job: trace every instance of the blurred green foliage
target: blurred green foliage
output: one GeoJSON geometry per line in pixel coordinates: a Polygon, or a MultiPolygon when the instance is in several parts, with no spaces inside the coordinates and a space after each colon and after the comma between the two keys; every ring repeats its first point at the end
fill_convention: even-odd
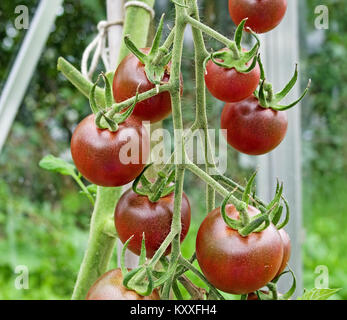
{"type": "MultiPolygon", "coordinates": [[[[0,263],[0,299],[69,299],[87,241],[91,206],[88,200],[80,193],[72,179],[39,169],[38,162],[44,156],[50,153],[70,161],[69,142],[75,125],[90,112],[87,100],[74,89],[56,69],[57,58],[62,55],[78,68],[84,49],[96,34],[96,26],[99,20],[105,19],[105,0],[66,0],[50,36],[0,158],[0,263]],[[16,265],[27,265],[30,272],[30,290],[16,290],[14,286],[16,265]]],[[[314,29],[314,8],[323,1],[308,0],[301,20],[302,62],[306,74],[303,78],[311,77],[313,81],[311,94],[303,106],[304,175],[304,221],[306,229],[306,239],[303,252],[305,270],[304,275],[305,287],[311,289],[317,276],[314,272],[318,265],[327,265],[330,273],[330,287],[343,288],[347,285],[346,267],[347,263],[344,253],[347,237],[343,229],[347,227],[346,181],[347,131],[345,102],[347,94],[345,60],[347,53],[347,23],[345,19],[347,8],[342,0],[325,0],[330,10],[330,29],[321,31],[314,29]]],[[[39,1],[31,0],[1,1],[0,12],[0,91],[4,84],[25,33],[14,29],[13,22],[15,18],[14,9],[19,4],[28,5],[31,19],[39,1]]],[[[190,232],[183,245],[184,256],[190,257],[194,249],[197,230],[204,216],[203,186],[193,175],[187,174],[185,185],[193,210],[193,221],[190,232]]],[[[227,0],[219,1],[199,1],[202,5],[201,15],[207,24],[226,34],[232,34],[234,27],[229,18],[226,8],[227,0]]],[[[183,72],[185,89],[183,111],[187,124],[194,120],[194,87],[191,49],[188,44],[184,53],[183,72]]],[[[229,171],[240,183],[249,173],[249,169],[240,167],[237,153],[230,149],[229,171]]],[[[208,115],[211,127],[219,128],[219,115],[224,104],[208,95],[208,115]]],[[[172,23],[173,16],[165,1],[157,1],[157,17],[165,10],[167,21],[172,23]]],[[[336,298],[347,299],[347,290],[343,289],[336,298]]],[[[213,41],[207,39],[210,47],[221,48],[213,41]]],[[[165,127],[170,128],[171,124],[169,119],[164,122],[165,127]]],[[[194,281],[199,282],[193,275],[194,281]]]]}

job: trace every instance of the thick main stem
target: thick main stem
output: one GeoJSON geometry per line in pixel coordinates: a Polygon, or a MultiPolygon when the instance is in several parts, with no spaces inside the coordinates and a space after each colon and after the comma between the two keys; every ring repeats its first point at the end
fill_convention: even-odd
{"type": "Polygon", "coordinates": [[[86,252],[79,272],[72,297],[73,300],[85,299],[87,293],[89,289],[98,277],[106,271],[113,252],[116,239],[116,234],[115,229],[109,226],[114,226],[113,217],[115,205],[120,195],[120,188],[100,188],[99,186],[97,193],[97,198],[91,221],[90,234],[86,252]]]}
{"type": "Polygon", "coordinates": [[[186,23],[184,19],[185,9],[177,5],[176,6],[176,21],[175,34],[173,46],[172,64],[171,68],[170,81],[172,88],[170,92],[171,97],[173,118],[175,145],[175,150],[178,151],[175,161],[176,176],[175,179],[175,189],[174,210],[171,230],[175,235],[172,245],[172,251],[168,271],[170,274],[170,278],[164,283],[162,294],[162,299],[169,299],[171,289],[180,254],[181,213],[184,178],[185,166],[184,168],[185,156],[184,143],[183,126],[181,102],[180,87],[181,62],[183,47],[184,34],[186,23]]]}
{"type": "MultiPolygon", "coordinates": [[[[90,232],[88,246],[76,282],[72,299],[84,299],[88,290],[98,277],[107,270],[115,245],[115,231],[113,219],[115,207],[120,196],[122,188],[106,188],[98,187],[95,207],[93,212],[90,232]]],[[[145,47],[147,42],[147,37],[150,21],[150,14],[142,8],[134,6],[128,8],[126,14],[126,19],[123,34],[129,34],[136,45],[140,47],[145,47]]],[[[86,95],[90,90],[90,84],[82,78],[77,70],[71,70],[74,72],[69,72],[69,70],[65,70],[66,64],[62,60],[58,62],[58,68],[66,74],[69,80],[81,91],[86,95]]],[[[117,66],[121,60],[128,52],[123,40],[117,66]]],[[[155,0],[141,0],[150,6],[153,6],[155,0]]]]}

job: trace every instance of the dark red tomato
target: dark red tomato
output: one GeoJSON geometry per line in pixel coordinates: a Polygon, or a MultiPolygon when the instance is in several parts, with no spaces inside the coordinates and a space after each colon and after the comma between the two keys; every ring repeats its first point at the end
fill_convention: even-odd
{"type": "MultiPolygon", "coordinates": [[[[221,216],[220,208],[217,208],[208,214],[199,229],[196,242],[196,253],[198,262],[203,273],[210,282],[218,289],[225,292],[233,294],[244,294],[256,291],[264,286],[274,278],[281,265],[283,257],[283,244],[279,232],[272,224],[262,232],[258,233],[253,233],[246,237],[242,237],[237,231],[228,227],[221,216]]],[[[239,214],[233,205],[228,205],[226,208],[227,215],[234,219],[239,219],[239,214]]],[[[252,217],[260,213],[256,208],[249,206],[249,213],[252,217]]]]}
{"type": "Polygon", "coordinates": [[[135,119],[129,118],[124,122],[120,124],[117,132],[112,132],[106,129],[99,129],[95,124],[95,115],[91,114],[79,123],[73,134],[71,141],[71,153],[75,164],[79,172],[88,180],[96,185],[108,187],[113,187],[125,185],[135,179],[141,172],[144,168],[149,155],[149,138],[146,129],[135,119]]]}
{"type": "Polygon", "coordinates": [[[245,27],[250,27],[254,32],[259,33],[264,33],[269,31],[275,28],[282,20],[286,12],[287,8],[287,0],[229,0],[229,12],[232,19],[235,24],[238,26],[243,19],[248,18],[247,22],[245,27]]]}
{"type": "MultiPolygon", "coordinates": [[[[116,102],[121,102],[135,96],[137,89],[142,93],[154,88],[156,86],[148,80],[145,71],[145,66],[140,62],[136,56],[131,53],[122,60],[115,73],[113,81],[113,94],[116,102]]],[[[171,112],[171,98],[169,92],[164,92],[136,104],[132,115],[138,118],[142,121],[149,121],[152,123],[160,121],[169,116],[171,112]]],[[[169,82],[170,76],[170,64],[169,64],[162,80],[164,82],[169,82]]],[[[149,53],[149,48],[140,49],[145,53],[149,53]]]]}
{"type": "Polygon", "coordinates": [[[157,290],[154,290],[151,295],[145,297],[138,294],[134,291],[130,290],[123,286],[123,278],[122,274],[121,269],[114,269],[102,275],[93,285],[87,293],[86,300],[160,300],[160,298],[157,290]]]}
{"type": "MultiPolygon", "coordinates": [[[[235,68],[228,69],[217,65],[211,60],[206,65],[205,83],[208,89],[213,96],[218,99],[225,102],[235,102],[243,100],[252,95],[256,89],[259,83],[260,79],[260,68],[258,64],[256,66],[253,70],[247,73],[242,73],[238,72],[235,68]]],[[[247,64],[249,66],[251,62],[247,64]]]]}
{"type": "MultiPolygon", "coordinates": [[[[167,196],[160,198],[157,202],[153,203],[148,200],[147,196],[143,196],[136,194],[131,188],[123,194],[118,203],[115,212],[115,224],[118,236],[123,243],[127,241],[130,237],[134,235],[133,239],[129,243],[128,249],[140,256],[143,231],[145,234],[145,241],[147,257],[151,258],[160,246],[170,232],[174,206],[174,194],[172,193],[167,196]]],[[[182,227],[181,236],[181,242],[183,241],[189,229],[191,218],[191,209],[187,196],[183,193],[181,209],[181,223],[182,227]]],[[[169,247],[165,254],[170,254],[171,247],[169,247]]]]}
{"type": "Polygon", "coordinates": [[[291,242],[290,238],[288,234],[284,229],[280,229],[279,232],[281,236],[283,243],[284,247],[284,251],[282,263],[280,268],[276,275],[276,277],[280,275],[285,269],[289,261],[291,253],[291,242]]]}
{"type": "Polygon", "coordinates": [[[286,135],[288,124],[287,115],[285,111],[276,111],[270,108],[264,108],[260,106],[257,98],[254,95],[240,102],[226,104],[222,112],[221,119],[221,128],[227,130],[225,133],[228,144],[240,152],[251,155],[261,155],[269,152],[278,146],[282,141],[286,135]]]}

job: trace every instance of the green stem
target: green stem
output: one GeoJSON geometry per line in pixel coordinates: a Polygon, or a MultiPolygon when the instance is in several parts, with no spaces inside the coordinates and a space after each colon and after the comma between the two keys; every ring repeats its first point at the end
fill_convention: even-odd
{"type": "Polygon", "coordinates": [[[97,193],[97,198],[91,220],[90,233],[87,248],[77,279],[72,297],[73,300],[85,299],[87,293],[89,289],[99,276],[100,277],[107,270],[111,256],[112,256],[116,239],[116,233],[114,227],[113,230],[108,226],[113,225],[114,209],[116,203],[120,195],[120,188],[100,188],[99,186],[97,193]]]}
{"type": "Polygon", "coordinates": [[[136,100],[139,102],[150,98],[162,92],[168,91],[172,88],[170,84],[164,84],[157,87],[149,90],[143,93],[139,94],[138,95],[136,99],[136,96],[135,96],[119,103],[114,104],[112,105],[112,109],[107,112],[107,116],[111,118],[118,112],[123,110],[127,108],[132,105],[135,101],[136,100]]]}
{"type": "MultiPolygon", "coordinates": [[[[204,62],[208,55],[201,30],[197,28],[193,27],[192,31],[195,47],[195,63],[196,85],[196,122],[199,128],[204,130],[203,131],[202,141],[204,142],[204,153],[207,173],[212,168],[216,167],[213,155],[211,151],[211,146],[210,137],[208,131],[208,123],[206,109],[206,92],[204,62]]],[[[206,209],[208,213],[215,208],[215,191],[210,185],[206,185],[206,209]]],[[[195,0],[191,2],[192,14],[196,21],[200,21],[197,3],[195,0]]]]}
{"type": "Polygon", "coordinates": [[[95,202],[93,197],[87,188],[82,181],[80,177],[75,172],[72,177],[77,183],[80,187],[81,189],[86,195],[90,201],[93,206],[94,206],[95,202]]]}
{"type": "Polygon", "coordinates": [[[213,295],[220,300],[225,300],[224,298],[212,284],[210,284],[210,283],[202,273],[197,269],[187,260],[180,256],[179,259],[179,263],[185,267],[190,270],[202,280],[208,287],[213,295]]]}
{"type": "Polygon", "coordinates": [[[219,33],[218,32],[202,23],[198,20],[193,18],[193,17],[186,15],[185,18],[186,22],[190,24],[191,26],[200,30],[218,41],[224,44],[228,47],[232,46],[233,43],[234,42],[223,35],[219,33]]]}
{"type": "Polygon", "coordinates": [[[172,85],[172,89],[170,92],[171,98],[174,130],[175,146],[175,150],[179,152],[179,156],[175,163],[176,173],[175,181],[174,208],[171,230],[175,235],[175,237],[172,243],[172,250],[168,270],[170,277],[164,284],[162,292],[162,299],[169,299],[171,287],[175,277],[175,273],[178,263],[178,259],[180,255],[181,214],[181,210],[185,169],[183,165],[185,160],[183,126],[181,102],[180,87],[181,62],[182,58],[184,34],[186,23],[184,20],[185,9],[175,4],[176,11],[175,32],[173,47],[172,64],[171,68],[170,81],[172,85]]]}
{"type": "Polygon", "coordinates": [[[214,179],[204,171],[198,167],[198,166],[191,162],[187,161],[186,168],[189,170],[210,186],[223,197],[227,197],[228,196],[230,192],[221,185],[214,179]]]}
{"type": "MultiPolygon", "coordinates": [[[[79,70],[78,70],[66,60],[59,56],[57,66],[58,71],[62,72],[67,79],[85,96],[89,98],[90,94],[93,84],[83,76],[79,70]]],[[[96,101],[100,107],[104,107],[106,104],[104,96],[104,90],[98,87],[96,87],[95,95],[96,101]]]]}

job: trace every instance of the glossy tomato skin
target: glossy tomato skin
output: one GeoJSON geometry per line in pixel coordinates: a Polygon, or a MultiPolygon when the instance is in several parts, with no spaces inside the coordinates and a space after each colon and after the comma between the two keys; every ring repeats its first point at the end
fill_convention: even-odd
{"type": "MultiPolygon", "coordinates": [[[[136,194],[131,188],[122,195],[117,205],[114,217],[116,230],[120,240],[124,243],[134,234],[134,238],[129,242],[128,249],[140,256],[143,231],[145,234],[145,241],[147,257],[151,258],[160,246],[170,232],[174,206],[174,194],[172,193],[167,196],[160,198],[157,202],[153,203],[149,201],[147,196],[143,196],[136,194]]],[[[189,229],[191,218],[191,210],[189,201],[185,193],[183,193],[181,209],[181,223],[182,227],[181,234],[181,242],[183,241],[189,229]]],[[[166,255],[170,253],[170,246],[166,252],[166,255]]]]}
{"type": "MultiPolygon", "coordinates": [[[[113,91],[114,99],[117,103],[126,100],[135,96],[137,89],[142,93],[154,88],[156,86],[148,80],[145,71],[145,67],[134,54],[131,53],[124,58],[116,70],[113,81],[113,91]]],[[[132,115],[142,121],[149,121],[153,123],[163,120],[171,114],[171,98],[169,92],[163,92],[149,99],[147,99],[136,104],[132,115]]],[[[169,64],[162,80],[164,82],[169,82],[170,77],[169,72],[170,68],[170,64],[169,64]]],[[[149,53],[149,48],[140,49],[145,53],[149,53]]]]}
{"type": "Polygon", "coordinates": [[[290,238],[288,234],[284,229],[280,229],[279,232],[280,233],[284,248],[284,251],[282,263],[280,268],[276,275],[276,277],[280,275],[285,269],[290,259],[291,253],[291,242],[290,238]]]}
{"type": "Polygon", "coordinates": [[[285,111],[276,111],[270,108],[264,108],[260,106],[257,98],[254,95],[240,102],[226,104],[222,112],[221,119],[221,128],[225,130],[224,135],[226,137],[228,144],[240,152],[251,155],[261,155],[270,152],[280,144],[286,135],[288,124],[287,115],[285,111]]]}
{"type": "Polygon", "coordinates": [[[108,187],[113,187],[125,185],[135,179],[141,172],[144,168],[149,155],[149,137],[145,128],[135,119],[129,118],[124,122],[120,124],[117,132],[112,132],[106,129],[99,129],[95,124],[95,115],[91,114],[79,123],[74,132],[71,141],[71,154],[78,171],[88,180],[96,185],[108,187]]]}
{"type": "Polygon", "coordinates": [[[245,27],[250,27],[254,32],[259,33],[265,33],[273,29],[280,24],[286,12],[287,8],[287,0],[229,0],[229,12],[232,19],[235,24],[238,26],[243,19],[248,18],[245,27]]]}
{"type": "Polygon", "coordinates": [[[160,298],[157,290],[154,290],[151,295],[145,297],[138,294],[134,291],[130,290],[123,286],[123,278],[122,274],[121,269],[114,269],[102,275],[93,285],[87,293],[86,300],[160,300],[160,298]]]}
{"type": "MultiPolygon", "coordinates": [[[[211,60],[209,60],[206,66],[205,82],[208,89],[213,96],[218,99],[225,102],[237,102],[245,99],[252,95],[256,89],[259,83],[260,79],[260,68],[258,62],[254,69],[247,73],[243,73],[239,72],[234,68],[228,69],[217,65],[211,60]]],[[[251,62],[246,65],[249,66],[251,62]]]]}
{"type": "MultiPolygon", "coordinates": [[[[233,294],[245,294],[256,291],[264,286],[273,279],[281,266],[283,255],[283,245],[280,234],[272,224],[266,229],[259,233],[253,233],[246,237],[242,237],[237,231],[230,228],[225,224],[220,212],[219,207],[208,214],[199,229],[196,242],[196,253],[198,262],[203,273],[210,282],[217,288],[222,291],[233,294]]],[[[233,205],[228,205],[226,208],[227,215],[232,218],[239,219],[239,215],[233,205]]],[[[253,216],[260,213],[256,208],[249,206],[249,214],[253,216]]]]}

